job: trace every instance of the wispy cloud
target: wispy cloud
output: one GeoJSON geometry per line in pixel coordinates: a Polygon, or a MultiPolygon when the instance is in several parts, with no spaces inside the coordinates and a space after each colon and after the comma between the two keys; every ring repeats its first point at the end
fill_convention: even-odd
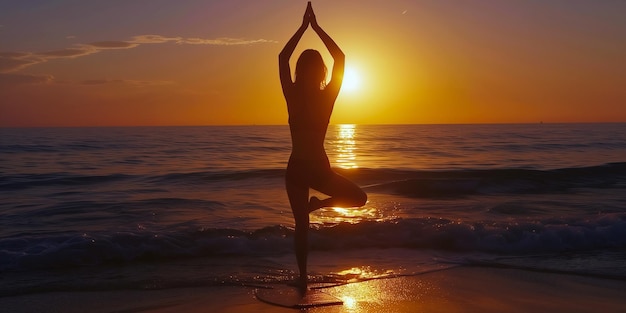
{"type": "Polygon", "coordinates": [[[107,49],[128,49],[133,48],[138,46],[138,44],[124,41],[102,41],[98,42],[94,42],[87,45],[87,46],[96,48],[100,50],[107,49]]]}
{"type": "Polygon", "coordinates": [[[20,70],[24,68],[41,62],[38,58],[34,58],[31,53],[9,52],[0,53],[0,73],[6,73],[20,70]]]}
{"type": "Polygon", "coordinates": [[[88,55],[99,52],[97,48],[86,45],[82,45],[75,48],[69,48],[58,50],[35,53],[31,54],[31,58],[40,60],[42,62],[52,59],[59,58],[74,58],[88,55]]]}
{"type": "Polygon", "coordinates": [[[276,43],[276,41],[263,39],[257,39],[249,40],[251,39],[231,38],[224,37],[213,39],[196,38],[174,37],[166,37],[159,35],[142,35],[133,37],[130,43],[143,44],[168,43],[203,45],[218,45],[222,46],[239,45],[246,45],[262,43],[276,43]]]}
{"type": "Polygon", "coordinates": [[[186,38],[177,43],[184,44],[209,45],[245,45],[261,43],[275,43],[275,41],[271,41],[263,39],[251,40],[229,38],[207,39],[197,38],[186,38]]]}
{"type": "Polygon", "coordinates": [[[183,38],[181,37],[167,37],[159,35],[139,35],[141,36],[136,36],[130,41],[131,43],[144,44],[155,44],[173,42],[177,42],[183,38]]]}
{"type": "Polygon", "coordinates": [[[131,49],[144,44],[157,44],[174,43],[179,44],[202,45],[230,46],[237,45],[245,45],[265,43],[275,43],[276,41],[261,39],[255,39],[251,40],[247,39],[229,38],[205,39],[201,38],[167,37],[159,35],[141,35],[132,37],[132,39],[127,41],[102,41],[83,44],[76,44],[64,49],[40,52],[0,52],[0,73],[9,73],[16,72],[28,67],[55,59],[68,59],[81,57],[97,53],[104,50],[121,49],[131,49]]]}
{"type": "Polygon", "coordinates": [[[46,62],[55,59],[67,59],[76,58],[93,54],[106,49],[125,49],[134,47],[135,45],[127,43],[124,45],[117,43],[114,46],[113,42],[99,42],[101,43],[73,45],[73,47],[64,49],[40,52],[0,52],[0,73],[8,73],[20,71],[27,67],[46,62]]]}

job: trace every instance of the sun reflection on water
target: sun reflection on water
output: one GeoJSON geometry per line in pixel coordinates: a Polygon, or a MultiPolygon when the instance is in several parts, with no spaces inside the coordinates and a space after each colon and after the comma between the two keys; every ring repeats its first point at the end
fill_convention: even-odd
{"type": "Polygon", "coordinates": [[[330,275],[337,280],[346,283],[339,288],[334,290],[334,295],[343,300],[343,308],[344,312],[370,312],[373,307],[382,305],[385,294],[389,291],[382,288],[384,280],[375,280],[379,283],[374,285],[362,283],[380,278],[388,278],[393,277],[397,274],[390,270],[375,270],[367,266],[358,266],[339,271],[330,275]]]}
{"type": "Polygon", "coordinates": [[[357,163],[356,144],[355,136],[356,134],[356,125],[352,124],[342,124],[338,125],[336,141],[333,142],[334,149],[333,149],[336,154],[336,162],[339,167],[347,169],[355,168],[359,167],[357,163]]]}
{"type": "Polygon", "coordinates": [[[336,279],[346,282],[352,282],[369,280],[379,278],[388,277],[394,275],[394,272],[391,270],[374,270],[367,266],[361,266],[359,267],[354,267],[337,272],[332,274],[336,279]]]}
{"type": "Polygon", "coordinates": [[[343,296],[340,298],[343,302],[344,307],[349,310],[354,310],[357,306],[357,302],[355,298],[350,296],[343,296]]]}
{"type": "Polygon", "coordinates": [[[357,224],[366,221],[373,221],[380,222],[395,218],[392,216],[385,216],[381,211],[374,207],[365,206],[358,208],[343,208],[339,207],[325,208],[318,210],[315,214],[311,216],[311,223],[335,224],[344,223],[357,224]]]}

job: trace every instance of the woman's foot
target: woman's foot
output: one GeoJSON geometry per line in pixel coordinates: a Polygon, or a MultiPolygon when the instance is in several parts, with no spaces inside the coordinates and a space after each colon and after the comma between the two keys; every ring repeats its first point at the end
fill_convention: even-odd
{"type": "Polygon", "coordinates": [[[287,283],[288,287],[289,286],[295,287],[298,291],[298,293],[302,296],[304,296],[308,290],[307,278],[298,278],[295,280],[287,283]]]}
{"type": "Polygon", "coordinates": [[[312,196],[309,201],[309,213],[310,213],[323,207],[322,202],[323,201],[314,196],[312,196]]]}

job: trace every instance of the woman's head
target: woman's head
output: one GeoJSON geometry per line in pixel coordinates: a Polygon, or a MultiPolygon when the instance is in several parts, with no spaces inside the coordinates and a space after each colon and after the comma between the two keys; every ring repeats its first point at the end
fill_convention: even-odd
{"type": "Polygon", "coordinates": [[[306,86],[315,86],[319,88],[323,88],[325,84],[326,72],[327,70],[321,55],[317,50],[309,49],[303,51],[296,63],[295,80],[296,84],[302,84],[306,86]]]}

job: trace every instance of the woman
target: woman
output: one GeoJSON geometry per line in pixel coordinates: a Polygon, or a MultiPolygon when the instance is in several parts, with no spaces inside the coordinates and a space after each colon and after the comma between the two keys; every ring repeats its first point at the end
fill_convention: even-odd
{"type": "Polygon", "coordinates": [[[356,185],[332,170],[324,148],[324,141],[330,117],[343,80],[345,56],[341,50],[331,38],[318,24],[312,8],[309,2],[303,18],[303,23],[287,43],[279,55],[279,67],[282,90],[287,103],[292,144],[292,151],[286,173],[286,188],[295,221],[295,247],[299,273],[298,287],[304,292],[307,286],[307,265],[308,243],[309,213],[324,207],[361,207],[367,202],[367,195],[356,185]],[[326,69],[319,51],[309,49],[303,52],[296,63],[295,82],[291,78],[289,60],[303,34],[309,25],[320,38],[334,59],[331,81],[325,85],[326,69]],[[309,187],[331,197],[321,200],[316,197],[309,198],[309,187]]]}

